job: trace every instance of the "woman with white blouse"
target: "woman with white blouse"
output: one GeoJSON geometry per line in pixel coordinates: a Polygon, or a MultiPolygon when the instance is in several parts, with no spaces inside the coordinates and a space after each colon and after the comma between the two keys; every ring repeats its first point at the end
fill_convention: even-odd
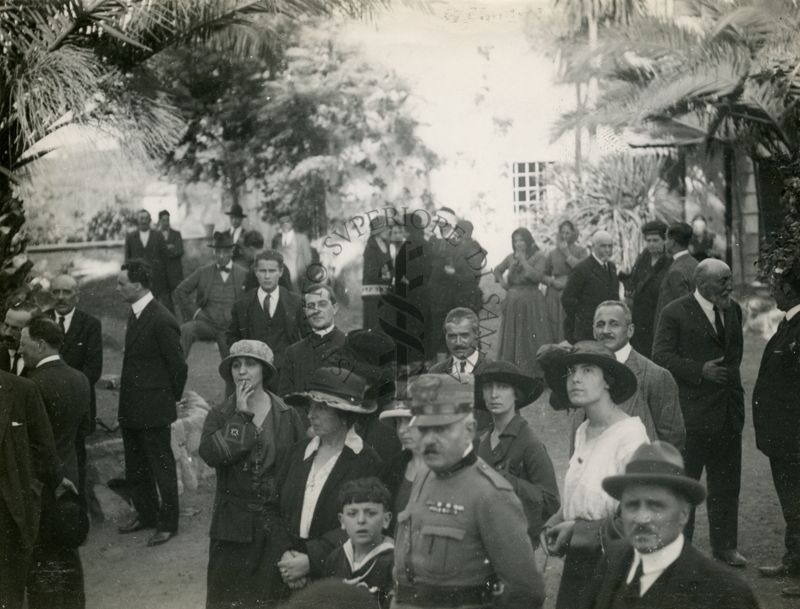
{"type": "Polygon", "coordinates": [[[319,368],[313,375],[307,391],[285,397],[287,403],[307,407],[314,437],[297,444],[289,456],[279,483],[281,512],[289,534],[291,547],[286,550],[277,565],[285,583],[292,589],[302,588],[308,580],[322,577],[324,560],[332,550],[345,541],[346,537],[338,519],[338,492],[346,481],[378,475],[381,465],[380,459],[375,451],[365,444],[353,428],[357,418],[375,410],[363,406],[365,383],[362,378],[346,370],[335,368],[319,368]]]}
{"type": "Polygon", "coordinates": [[[571,609],[578,606],[596,564],[602,553],[603,524],[616,513],[617,502],[602,489],[601,481],[606,477],[624,473],[625,466],[637,448],[648,440],[644,425],[638,417],[631,417],[617,406],[636,392],[637,382],[632,371],[617,361],[612,352],[598,342],[582,341],[569,348],[555,347],[539,354],[548,384],[559,401],[568,400],[571,406],[584,409],[587,418],[576,431],[575,446],[566,474],[560,511],[548,520],[542,533],[542,545],[550,555],[564,556],[565,562],[555,609],[571,609]]]}

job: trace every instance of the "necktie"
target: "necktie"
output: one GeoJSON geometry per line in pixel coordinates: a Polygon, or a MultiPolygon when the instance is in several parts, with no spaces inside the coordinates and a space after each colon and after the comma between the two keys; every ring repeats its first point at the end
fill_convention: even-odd
{"type": "Polygon", "coordinates": [[[58,324],[64,334],[66,333],[64,316],[60,315],[58,315],[58,324]]]}
{"type": "Polygon", "coordinates": [[[624,594],[624,598],[629,601],[633,601],[641,597],[641,592],[640,581],[643,574],[643,562],[640,560],[638,564],[633,578],[630,583],[628,583],[624,594]]]}
{"type": "Polygon", "coordinates": [[[466,363],[468,363],[464,360],[463,359],[460,363],[460,373],[463,374],[466,372],[466,363]]]}
{"type": "Polygon", "coordinates": [[[19,364],[21,357],[20,353],[17,350],[14,354],[12,364],[12,370],[11,370],[14,375],[18,375],[19,373],[19,364]]]}
{"type": "Polygon", "coordinates": [[[263,306],[265,315],[268,321],[272,319],[271,312],[270,313],[271,294],[267,292],[263,302],[263,306]]]}
{"type": "Polygon", "coordinates": [[[724,342],[725,336],[725,332],[724,327],[720,313],[718,307],[714,306],[714,323],[716,332],[719,338],[724,342]]]}

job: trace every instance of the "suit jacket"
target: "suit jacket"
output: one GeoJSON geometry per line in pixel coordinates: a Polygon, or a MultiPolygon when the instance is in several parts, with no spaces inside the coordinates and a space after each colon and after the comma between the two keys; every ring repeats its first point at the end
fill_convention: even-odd
{"type": "Polygon", "coordinates": [[[606,300],[619,300],[619,284],[616,268],[613,262],[608,262],[609,270],[605,270],[592,254],[575,266],[568,277],[566,286],[562,294],[561,302],[565,312],[565,338],[572,343],[582,340],[593,340],[593,317],[597,305],[606,300]]]}
{"type": "MultiPolygon", "coordinates": [[[[87,434],[94,430],[94,423],[96,416],[96,401],[95,386],[102,374],[103,358],[102,331],[101,322],[91,315],[79,309],[75,309],[61,349],[60,355],[66,364],[82,373],[87,377],[90,387],[90,405],[87,424],[83,431],[87,434]]],[[[55,320],[55,313],[51,311],[50,315],[55,320]]]]}
{"type": "MultiPolygon", "coordinates": [[[[258,289],[245,293],[233,306],[231,321],[227,331],[228,344],[232,345],[236,341],[244,339],[259,340],[267,343],[266,325],[264,321],[264,312],[258,299],[258,289]]],[[[286,333],[288,337],[287,345],[283,346],[269,345],[275,356],[276,366],[281,367],[285,348],[299,340],[309,331],[303,308],[301,297],[279,286],[280,293],[278,301],[283,304],[286,315],[286,333]]]]}
{"type": "MultiPolygon", "coordinates": [[[[199,448],[199,455],[208,465],[216,469],[217,482],[210,533],[210,538],[242,543],[253,542],[253,534],[257,526],[263,526],[258,513],[249,508],[252,503],[267,500],[266,508],[277,515],[278,507],[277,488],[273,496],[260,498],[253,488],[253,482],[248,460],[251,452],[257,445],[258,434],[253,423],[251,414],[236,410],[235,396],[229,396],[225,402],[209,411],[204,423],[199,448]]],[[[286,460],[294,445],[305,438],[305,428],[298,414],[275,394],[268,392],[272,402],[271,416],[274,422],[275,470],[279,469],[286,460]]]]}
{"type": "Polygon", "coordinates": [[[680,401],[687,432],[698,432],[712,433],[719,430],[730,416],[735,426],[741,430],[744,420],[744,400],[739,367],[741,363],[743,352],[742,315],[740,306],[734,300],[724,313],[725,341],[721,340],[693,294],[688,294],[666,306],[662,313],[658,324],[654,346],[654,361],[669,370],[678,384],[680,401]],[[702,377],[702,368],[704,363],[724,356],[723,365],[728,369],[729,381],[724,384],[715,383],[702,377]]]}
{"type": "Polygon", "coordinates": [[[651,261],[652,257],[646,249],[639,255],[629,275],[623,282],[632,302],[632,316],[635,329],[634,335],[631,339],[631,343],[635,349],[647,357],[651,357],[656,321],[656,313],[661,284],[671,263],[671,257],[662,255],[654,266],[651,261]]]}
{"type": "MultiPolygon", "coordinates": [[[[216,263],[211,263],[198,268],[190,274],[187,278],[180,282],[175,290],[174,298],[185,321],[193,320],[208,305],[208,297],[215,274],[219,273],[216,263]],[[192,293],[196,294],[193,307],[190,301],[192,293]]],[[[231,284],[235,294],[235,300],[239,300],[245,293],[245,286],[249,270],[233,262],[228,280],[231,284]]],[[[227,320],[213,320],[209,318],[210,322],[216,325],[224,326],[227,320]]]]}
{"type": "MultiPolygon", "coordinates": [[[[475,410],[474,413],[477,425],[477,434],[476,441],[482,432],[490,427],[492,423],[491,415],[486,410],[475,410]]],[[[428,373],[437,373],[450,374],[452,370],[454,358],[451,354],[447,358],[431,366],[428,373]]],[[[480,372],[484,366],[493,360],[480,351],[473,371],[473,375],[480,372]]]]}
{"type": "Polygon", "coordinates": [[[304,460],[304,453],[310,440],[304,440],[296,445],[287,460],[277,486],[280,490],[280,502],[281,512],[289,533],[293,537],[292,544],[293,548],[308,555],[311,568],[310,574],[313,579],[321,576],[325,559],[335,547],[342,544],[346,538],[339,521],[338,493],[345,482],[355,479],[379,475],[381,468],[381,462],[374,450],[365,444],[357,455],[349,447],[345,446],[323,486],[317,502],[307,540],[300,539],[299,533],[305,489],[313,461],[313,456],[304,460]]]}
{"type": "Polygon", "coordinates": [[[656,310],[655,322],[657,326],[659,317],[664,308],[671,302],[687,294],[693,293],[695,288],[693,275],[698,262],[693,256],[686,254],[674,260],[667,271],[660,287],[656,310]]]}
{"type": "Polygon", "coordinates": [[[38,535],[42,493],[45,488],[55,489],[62,478],[62,470],[56,451],[51,426],[37,387],[33,382],[0,370],[0,494],[2,498],[0,509],[6,511],[19,530],[19,538],[4,539],[0,547],[0,557],[8,556],[15,560],[20,560],[31,551],[38,535]]]}
{"type": "Polygon", "coordinates": [[[130,319],[127,327],[120,385],[119,410],[118,414],[120,427],[138,429],[160,427],[170,424],[177,419],[176,402],[181,399],[187,376],[187,368],[180,342],[180,329],[173,315],[160,303],[153,300],[144,308],[138,319],[130,319]]]}
{"type": "Polygon", "coordinates": [[[169,291],[165,273],[165,244],[162,234],[154,228],[150,230],[147,246],[142,245],[138,229],[127,234],[125,240],[125,262],[134,259],[144,259],[151,267],[151,292],[157,297],[169,291]]]}
{"type": "Polygon", "coordinates": [[[170,228],[168,232],[168,237],[164,240],[163,261],[165,277],[167,288],[171,291],[176,288],[183,278],[183,272],[182,259],[184,252],[182,237],[181,233],[174,229],[170,228]]]}
{"type": "MultiPolygon", "coordinates": [[[[758,609],[758,602],[746,583],[717,563],[703,555],[689,543],[685,542],[681,554],[658,578],[647,592],[633,605],[638,609],[758,609]]],[[[633,560],[633,549],[625,540],[618,540],[609,544],[607,554],[597,567],[580,609],[612,609],[616,589],[625,584],[633,560]]]]}
{"type": "MultiPolygon", "coordinates": [[[[8,352],[8,349],[4,347],[0,347],[0,370],[8,372],[11,372],[11,368],[12,362],[11,357],[8,352]]],[[[23,365],[20,376],[25,376],[27,368],[23,365]]]]}
{"type": "Polygon", "coordinates": [[[75,448],[77,437],[82,437],[85,422],[89,412],[91,396],[89,382],[84,374],[66,364],[61,358],[31,369],[27,373],[27,377],[36,384],[42,397],[53,433],[57,454],[63,466],[63,475],[77,485],[79,479],[77,455],[75,448]]]}
{"type": "Polygon", "coordinates": [[[345,342],[345,333],[335,328],[322,338],[312,332],[304,338],[288,347],[285,352],[277,389],[279,395],[284,396],[290,393],[304,391],[315,370],[325,365],[337,367],[339,363],[340,352],[345,342]]]}
{"type": "Polygon", "coordinates": [[[788,457],[800,454],[800,406],[797,399],[800,394],[800,315],[796,315],[789,321],[781,322],[775,335],[771,337],[764,350],[752,398],[753,418],[757,447],[768,456],[788,457]]]}

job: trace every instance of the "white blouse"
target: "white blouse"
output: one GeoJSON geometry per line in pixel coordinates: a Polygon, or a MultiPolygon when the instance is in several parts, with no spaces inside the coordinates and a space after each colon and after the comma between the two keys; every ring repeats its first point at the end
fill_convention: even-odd
{"type": "Polygon", "coordinates": [[[618,502],[605,492],[602,487],[602,481],[605,477],[624,473],[625,467],[635,450],[644,443],[649,443],[645,427],[638,417],[629,417],[610,426],[593,439],[587,439],[588,419],[577,428],[575,440],[575,450],[570,460],[566,475],[563,496],[563,516],[565,520],[583,519],[590,520],[597,520],[613,515],[618,502]]]}

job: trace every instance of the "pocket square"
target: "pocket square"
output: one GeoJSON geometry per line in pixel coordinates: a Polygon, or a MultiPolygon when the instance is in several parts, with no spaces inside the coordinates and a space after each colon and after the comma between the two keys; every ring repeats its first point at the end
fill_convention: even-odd
{"type": "Polygon", "coordinates": [[[14,421],[11,421],[11,426],[14,427],[18,427],[23,426],[23,423],[14,421]]]}

